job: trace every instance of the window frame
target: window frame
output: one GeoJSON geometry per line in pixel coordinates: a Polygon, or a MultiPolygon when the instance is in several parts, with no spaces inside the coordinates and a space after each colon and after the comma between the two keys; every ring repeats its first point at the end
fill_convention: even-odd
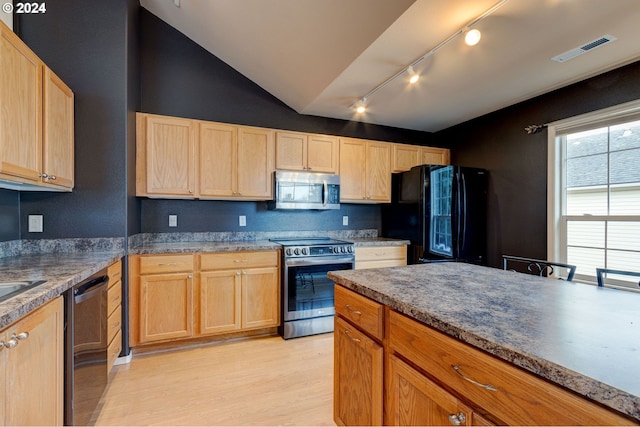
{"type": "MultiPolygon", "coordinates": [[[[640,99],[607,108],[576,116],[552,122],[547,124],[547,141],[548,147],[547,170],[547,256],[549,260],[566,263],[567,259],[566,223],[570,220],[587,220],[585,216],[573,216],[563,215],[563,202],[566,198],[566,191],[563,184],[563,160],[562,145],[556,136],[570,133],[574,133],[591,128],[609,126],[628,121],[640,120],[640,99]]],[[[640,215],[636,216],[595,215],[588,217],[588,220],[636,220],[640,219],[640,215]]],[[[574,280],[592,284],[596,284],[596,274],[594,265],[593,275],[577,274],[574,280]]]]}

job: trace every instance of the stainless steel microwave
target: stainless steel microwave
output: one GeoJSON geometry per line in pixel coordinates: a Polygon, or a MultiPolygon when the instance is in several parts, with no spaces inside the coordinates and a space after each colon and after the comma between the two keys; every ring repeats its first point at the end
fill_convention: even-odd
{"type": "Polygon", "coordinates": [[[276,171],[274,174],[275,179],[274,192],[274,201],[269,203],[269,209],[314,209],[319,210],[336,209],[340,209],[340,179],[339,175],[308,172],[276,171]]]}

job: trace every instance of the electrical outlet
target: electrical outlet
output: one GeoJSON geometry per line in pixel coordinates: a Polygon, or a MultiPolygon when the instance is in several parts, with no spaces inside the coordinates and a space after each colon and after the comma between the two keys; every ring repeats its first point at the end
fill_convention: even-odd
{"type": "Polygon", "coordinates": [[[349,217],[347,216],[343,216],[342,219],[342,225],[344,226],[348,226],[349,222],[349,217]]]}
{"type": "Polygon", "coordinates": [[[177,227],[177,215],[169,215],[169,222],[168,226],[171,227],[177,227]]]}
{"type": "Polygon", "coordinates": [[[246,216],[242,215],[240,215],[239,218],[239,226],[241,227],[245,227],[246,225],[246,216]]]}
{"type": "Polygon", "coordinates": [[[28,232],[43,232],[43,215],[28,215],[28,232]]]}

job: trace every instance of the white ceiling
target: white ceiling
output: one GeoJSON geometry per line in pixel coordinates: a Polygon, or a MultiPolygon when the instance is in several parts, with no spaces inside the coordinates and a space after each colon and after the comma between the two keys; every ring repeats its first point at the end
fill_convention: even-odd
{"type": "Polygon", "coordinates": [[[467,47],[460,35],[413,68],[422,75],[417,84],[409,86],[407,72],[368,98],[368,111],[360,116],[353,111],[353,104],[382,82],[425,54],[496,4],[499,0],[180,0],[177,8],[172,0],[141,0],[141,5],[301,114],[321,116],[434,132],[515,103],[640,59],[640,0],[510,0],[474,26],[483,33],[478,46],[467,47]],[[613,35],[617,40],[563,63],[552,61],[552,57],[604,36],[613,35]]]}

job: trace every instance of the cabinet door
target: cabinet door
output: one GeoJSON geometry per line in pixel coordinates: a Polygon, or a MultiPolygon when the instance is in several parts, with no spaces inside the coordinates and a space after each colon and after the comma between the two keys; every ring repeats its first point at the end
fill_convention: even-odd
{"type": "Polygon", "coordinates": [[[238,132],[238,151],[237,174],[238,183],[237,196],[244,198],[262,200],[270,200],[273,196],[273,187],[272,176],[274,169],[274,146],[273,131],[266,129],[239,127],[238,132]]]}
{"type": "Polygon", "coordinates": [[[6,372],[6,376],[0,385],[4,390],[0,405],[4,406],[4,419],[0,408],[0,421],[5,425],[63,425],[63,356],[64,352],[63,339],[64,322],[62,297],[59,297],[3,331],[0,336],[5,343],[11,339],[13,334],[28,333],[28,337],[18,340],[15,347],[1,349],[2,372],[6,372]]]}
{"type": "Polygon", "coordinates": [[[357,201],[362,202],[366,196],[365,190],[366,174],[365,158],[366,160],[366,141],[345,138],[341,138],[340,141],[339,166],[341,181],[340,195],[341,201],[357,201]]]}
{"type": "Polygon", "coordinates": [[[339,158],[339,145],[338,138],[324,135],[309,135],[308,137],[306,158],[307,160],[307,169],[313,172],[319,172],[337,174],[339,169],[338,166],[339,158]]]}
{"type": "Polygon", "coordinates": [[[266,268],[259,268],[242,270],[242,328],[246,329],[278,326],[280,322],[279,313],[279,304],[280,300],[279,285],[279,269],[275,267],[270,267],[266,268]]]}
{"type": "Polygon", "coordinates": [[[308,139],[306,134],[285,132],[276,132],[275,159],[275,168],[289,170],[307,170],[307,143],[308,139]]]}
{"type": "Polygon", "coordinates": [[[382,142],[367,141],[366,173],[367,193],[367,200],[379,202],[391,202],[391,144],[382,142]]]}
{"type": "Polygon", "coordinates": [[[49,69],[45,66],[44,75],[43,142],[43,181],[71,189],[74,185],[74,94],[66,84],[49,69]]]}
{"type": "Polygon", "coordinates": [[[450,151],[447,149],[428,147],[421,147],[421,164],[447,165],[450,164],[450,151]]]}
{"type": "Polygon", "coordinates": [[[213,272],[205,272],[201,273],[199,282],[200,290],[199,294],[200,300],[199,333],[202,335],[228,332],[240,329],[241,325],[241,275],[240,271],[230,270],[213,272]]]}
{"type": "Polygon", "coordinates": [[[42,75],[43,63],[6,25],[0,25],[0,82],[0,106],[2,110],[0,117],[0,174],[21,178],[21,180],[36,183],[40,182],[42,139],[42,75]]]}
{"type": "Polygon", "coordinates": [[[188,273],[174,274],[140,276],[140,291],[139,320],[140,328],[139,333],[140,343],[144,343],[181,338],[187,338],[193,336],[193,283],[192,274],[188,273]]]}
{"type": "Polygon", "coordinates": [[[195,162],[196,126],[194,121],[185,119],[147,115],[146,121],[146,190],[149,195],[185,196],[194,197],[195,189],[195,162]]]}
{"type": "Polygon", "coordinates": [[[383,417],[383,348],[379,344],[372,340],[341,318],[336,316],[334,332],[334,421],[339,425],[382,425],[383,417]]]}
{"type": "Polygon", "coordinates": [[[217,123],[205,122],[200,122],[199,143],[200,197],[228,197],[235,196],[237,191],[237,176],[236,172],[237,158],[237,127],[217,123]]]}
{"type": "Polygon", "coordinates": [[[391,425],[430,426],[459,425],[471,425],[472,411],[452,395],[392,354],[389,358],[389,386],[386,399],[387,415],[387,423],[391,425]]]}
{"type": "Polygon", "coordinates": [[[392,159],[392,171],[394,173],[407,171],[413,167],[420,164],[422,157],[421,147],[407,144],[393,144],[392,159]]]}

